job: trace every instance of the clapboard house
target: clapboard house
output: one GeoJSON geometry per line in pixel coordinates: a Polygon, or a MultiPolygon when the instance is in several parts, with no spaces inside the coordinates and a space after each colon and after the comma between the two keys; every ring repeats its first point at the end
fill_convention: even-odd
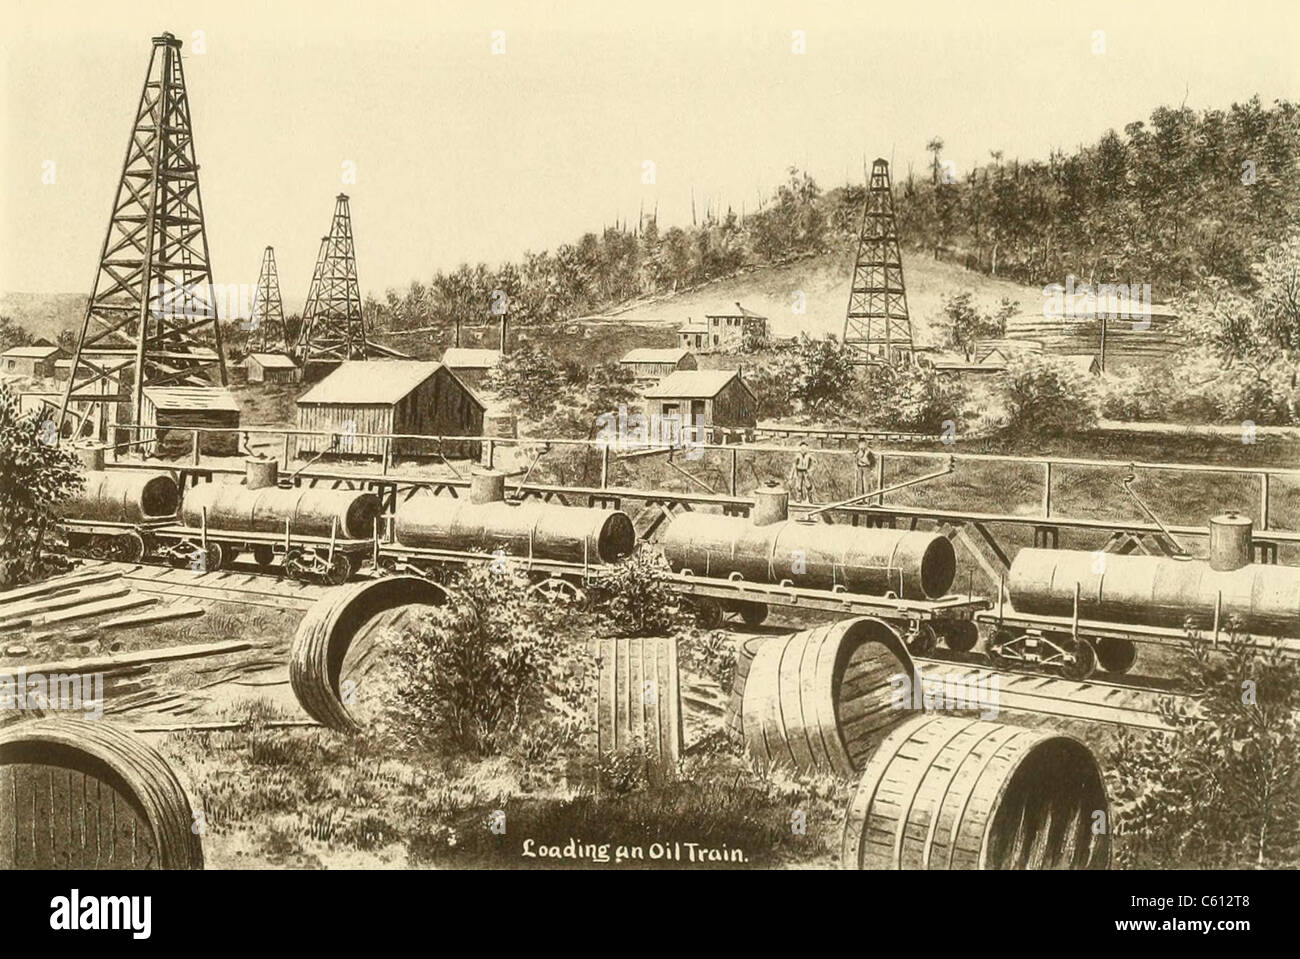
{"type": "Polygon", "coordinates": [[[699,367],[696,357],[687,349],[680,348],[672,349],[637,348],[630,351],[619,360],[620,367],[629,372],[636,383],[647,385],[654,383],[676,371],[683,370],[695,370],[699,367]]]}
{"type": "Polygon", "coordinates": [[[451,347],[445,350],[442,363],[455,374],[458,378],[472,389],[478,390],[483,387],[489,374],[500,362],[502,354],[499,350],[480,348],[451,347]]]}
{"type": "MultiPolygon", "coordinates": [[[[366,457],[429,456],[439,453],[438,442],[418,437],[482,436],[485,404],[468,385],[442,363],[410,360],[376,360],[372,361],[345,361],[297,400],[299,429],[325,435],[298,435],[296,445],[300,454],[330,453],[366,457]],[[387,434],[403,434],[416,437],[388,440],[387,434]]],[[[478,457],[480,444],[470,441],[444,443],[440,451],[448,456],[478,457]]]]}
{"type": "MultiPolygon", "coordinates": [[[[723,430],[750,430],[757,424],[757,399],[737,370],[683,370],[672,373],[644,392],[646,415],[652,418],[680,417],[683,426],[698,427],[697,439],[706,440],[712,435],[711,428],[723,430]]],[[[713,438],[722,440],[726,434],[721,432],[713,438]]]]}
{"type": "Polygon", "coordinates": [[[194,430],[203,430],[197,434],[199,453],[210,456],[233,456],[239,453],[240,406],[228,388],[212,386],[146,387],[143,391],[139,421],[142,430],[143,450],[147,455],[168,455],[182,441],[188,444],[194,430]]]}
{"type": "Polygon", "coordinates": [[[53,378],[55,374],[55,364],[61,359],[66,358],[67,354],[56,345],[46,343],[14,347],[0,354],[0,372],[8,376],[17,377],[53,378]]]}
{"type": "Polygon", "coordinates": [[[291,357],[282,353],[271,353],[255,352],[249,354],[245,362],[248,383],[295,383],[301,381],[302,371],[291,357]]]}

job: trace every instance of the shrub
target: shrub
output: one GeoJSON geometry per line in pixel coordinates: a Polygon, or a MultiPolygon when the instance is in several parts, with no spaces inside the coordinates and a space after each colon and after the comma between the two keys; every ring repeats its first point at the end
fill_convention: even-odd
{"type": "Polygon", "coordinates": [[[1012,359],[1002,386],[1001,397],[1006,414],[1006,428],[1017,433],[1044,436],[1059,436],[1092,428],[1097,422],[1097,406],[1094,390],[1086,375],[1052,358],[1030,354],[1012,359]]]}
{"type": "Polygon", "coordinates": [[[855,370],[852,351],[832,335],[816,340],[803,333],[794,348],[780,352],[774,371],[777,387],[807,412],[819,412],[833,408],[853,386],[855,381],[855,370]]]}
{"type": "Polygon", "coordinates": [[[54,421],[38,413],[20,415],[18,398],[4,385],[0,383],[0,589],[40,577],[44,568],[41,551],[46,535],[57,520],[58,504],[83,486],[80,466],[74,454],[57,444],[57,428],[54,421]]]}
{"type": "Polygon", "coordinates": [[[469,564],[448,587],[448,600],[396,636],[392,654],[397,673],[397,696],[384,715],[384,728],[405,744],[482,756],[498,754],[539,728],[559,730],[583,712],[584,646],[567,640],[559,625],[560,611],[529,590],[527,579],[494,562],[469,564]]]}
{"type": "Polygon", "coordinates": [[[666,577],[670,569],[662,554],[643,542],[628,559],[604,571],[592,589],[593,596],[602,606],[600,626],[604,636],[639,637],[669,635],[689,624],[689,615],[682,609],[678,593],[669,586],[666,577]]]}
{"type": "Polygon", "coordinates": [[[946,422],[959,423],[962,417],[960,409],[964,396],[960,383],[946,380],[931,369],[914,366],[874,366],[860,374],[855,388],[849,398],[847,413],[858,417],[865,426],[938,434],[942,432],[946,422]]]}
{"type": "Polygon", "coordinates": [[[1300,666],[1278,648],[1257,651],[1247,636],[1231,636],[1215,650],[1189,636],[1181,667],[1192,697],[1181,707],[1164,700],[1161,714],[1172,730],[1165,733],[1121,733],[1109,762],[1116,812],[1117,861],[1124,866],[1171,868],[1233,868],[1294,867],[1300,863],[1300,666]]]}

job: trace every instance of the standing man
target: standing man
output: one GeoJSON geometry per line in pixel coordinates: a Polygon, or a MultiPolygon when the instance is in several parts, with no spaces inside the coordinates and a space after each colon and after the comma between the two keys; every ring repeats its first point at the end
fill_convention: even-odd
{"type": "Polygon", "coordinates": [[[870,472],[876,462],[874,454],[867,446],[865,439],[859,437],[855,458],[855,495],[861,496],[872,490],[870,472]]]}
{"type": "Polygon", "coordinates": [[[799,445],[799,451],[795,458],[792,470],[793,483],[795,490],[795,498],[797,502],[810,502],[812,493],[812,472],[813,458],[806,441],[801,441],[799,445]]]}

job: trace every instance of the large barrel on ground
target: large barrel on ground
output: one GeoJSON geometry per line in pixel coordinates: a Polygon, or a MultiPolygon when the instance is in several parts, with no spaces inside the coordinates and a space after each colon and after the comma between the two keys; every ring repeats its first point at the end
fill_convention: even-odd
{"type": "Polygon", "coordinates": [[[597,693],[595,705],[595,726],[598,756],[605,756],[635,750],[642,751],[648,768],[671,776],[681,755],[683,744],[681,694],[676,640],[671,637],[593,639],[588,647],[597,661],[597,693]]]}
{"type": "Polygon", "coordinates": [[[629,555],[635,546],[636,534],[629,516],[620,510],[577,507],[531,501],[508,503],[503,501],[475,503],[427,494],[400,506],[396,521],[396,539],[402,546],[462,551],[503,549],[508,555],[575,563],[612,563],[629,555]]]}
{"type": "Polygon", "coordinates": [[[292,535],[328,536],[335,527],[339,538],[356,539],[370,538],[374,532],[374,525],[381,512],[380,500],[373,493],[350,490],[300,487],[269,487],[249,489],[241,485],[221,483],[206,483],[186,490],[181,510],[182,519],[188,526],[199,527],[205,508],[207,527],[235,531],[283,533],[287,518],[292,535]]]}
{"type": "Polygon", "coordinates": [[[745,639],[736,649],[733,682],[730,696],[724,711],[723,723],[727,736],[735,741],[743,743],[743,703],[744,691],[753,660],[761,644],[770,638],[757,636],[745,639]]]}
{"type": "Polygon", "coordinates": [[[346,661],[357,645],[370,641],[385,626],[394,623],[393,612],[417,612],[421,608],[441,605],[447,596],[441,586],[417,576],[392,576],[329,589],[315,602],[300,622],[292,641],[290,653],[290,682],[298,702],[310,716],[330,728],[341,732],[356,733],[365,725],[349,707],[358,690],[344,691],[341,686],[346,661]]]}
{"type": "Polygon", "coordinates": [[[1252,564],[1229,570],[1214,570],[1208,562],[1161,557],[1103,554],[1100,559],[1092,552],[1073,550],[1021,549],[1013,560],[1007,583],[1011,603],[1018,612],[1043,615],[1072,616],[1077,583],[1080,618],[1180,628],[1189,620],[1199,628],[1212,628],[1217,603],[1220,609],[1220,622],[1226,627],[1231,616],[1246,630],[1291,637],[1300,636],[1300,568],[1270,564],[1252,564]]]}
{"type": "Polygon", "coordinates": [[[841,867],[869,869],[1064,869],[1105,868],[1109,862],[1109,807],[1101,770],[1087,746],[1072,737],[996,723],[927,714],[910,720],[894,729],[871,758],[847,810],[842,836],[841,867]]]}
{"type": "Polygon", "coordinates": [[[956,557],[951,542],[943,536],[925,532],[787,520],[758,526],[749,519],[701,513],[687,513],[676,516],[660,540],[666,557],[675,571],[690,569],[695,575],[726,578],[736,574],[753,582],[778,583],[788,580],[797,586],[825,589],[841,586],[851,592],[873,595],[893,594],[904,598],[933,599],[946,595],[955,577],[956,557]]]}
{"type": "Polygon", "coordinates": [[[887,732],[907,715],[892,703],[898,676],[916,677],[913,662],[897,632],[882,620],[863,617],[839,622],[764,642],[756,651],[743,691],[743,731],[749,756],[764,767],[785,766],[808,772],[833,772],[847,777],[862,769],[872,751],[887,732]]]}
{"type": "Polygon", "coordinates": [[[87,471],[84,475],[85,485],[83,491],[72,496],[61,508],[61,514],[68,519],[134,523],[175,516],[180,500],[179,488],[175,479],[170,473],[129,470],[87,471]]]}
{"type": "Polygon", "coordinates": [[[19,723],[0,729],[0,869],[200,869],[203,857],[193,809],[173,769],[157,750],[134,734],[104,722],[56,718],[19,723]]]}

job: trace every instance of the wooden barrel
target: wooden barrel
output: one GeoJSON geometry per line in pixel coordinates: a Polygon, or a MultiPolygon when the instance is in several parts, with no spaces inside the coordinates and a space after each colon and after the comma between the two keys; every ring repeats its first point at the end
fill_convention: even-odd
{"type": "Polygon", "coordinates": [[[871,869],[1063,869],[1106,868],[1109,862],[1109,807],[1101,770],[1087,746],[1072,737],[997,723],[946,716],[922,715],[896,728],[871,758],[846,813],[841,850],[841,867],[871,869]],[[1106,829],[1094,835],[1093,824],[1101,813],[1106,829]]]}
{"type": "Polygon", "coordinates": [[[55,718],[18,723],[0,730],[0,869],[200,869],[203,865],[201,841],[194,828],[195,818],[187,795],[167,761],[150,745],[137,736],[105,722],[55,718]]]}
{"type": "Polygon", "coordinates": [[[175,479],[170,473],[115,470],[111,471],[88,471],[84,477],[85,485],[83,491],[72,496],[60,509],[60,514],[68,519],[137,523],[152,519],[175,515],[180,501],[179,488],[175,479]]]}
{"type": "Polygon", "coordinates": [[[376,623],[384,614],[403,608],[438,606],[447,600],[443,588],[417,576],[393,576],[360,582],[327,590],[306,613],[294,635],[290,653],[290,680],[297,700],[309,715],[331,729],[351,733],[361,731],[362,724],[344,701],[340,687],[345,659],[354,644],[373,634],[376,623]]]}
{"type": "Polygon", "coordinates": [[[823,771],[848,776],[860,771],[874,748],[891,728],[909,715],[893,706],[891,677],[916,675],[911,658],[896,631],[882,620],[864,617],[842,621],[762,643],[755,654],[743,691],[743,729],[748,753],[760,767],[791,766],[804,772],[823,771]]]}
{"type": "Polygon", "coordinates": [[[743,728],[743,701],[744,691],[753,660],[761,644],[770,638],[755,636],[744,640],[736,650],[735,665],[731,694],[724,712],[724,728],[728,737],[740,743],[744,743],[743,728]]]}
{"type": "Polygon", "coordinates": [[[595,725],[598,755],[603,757],[632,749],[643,749],[648,763],[669,774],[675,770],[683,749],[683,731],[681,697],[676,640],[665,637],[592,640],[590,648],[598,663],[598,688],[595,706],[595,725]]]}

